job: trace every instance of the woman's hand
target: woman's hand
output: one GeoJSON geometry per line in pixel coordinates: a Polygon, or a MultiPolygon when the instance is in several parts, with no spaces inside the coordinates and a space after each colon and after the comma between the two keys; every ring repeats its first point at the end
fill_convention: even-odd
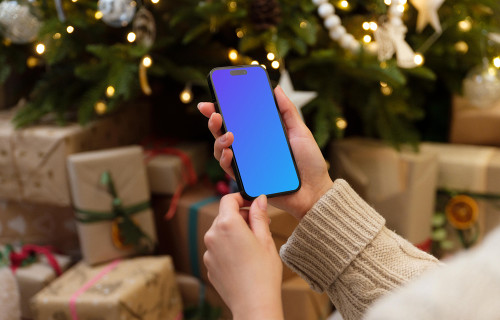
{"type": "Polygon", "coordinates": [[[222,198],[218,215],[204,238],[207,249],[203,258],[208,270],[208,278],[232,311],[234,319],[283,319],[281,296],[282,264],[269,229],[269,218],[266,210],[267,206],[267,199],[263,195],[254,200],[249,210],[240,209],[247,203],[240,194],[228,194],[222,198]]]}
{"type": "MultiPolygon", "coordinates": [[[[300,220],[328,189],[332,187],[333,183],[328,174],[326,163],[319,148],[310,131],[303,122],[296,108],[291,101],[287,98],[282,89],[278,86],[274,91],[278,104],[287,132],[290,144],[297,164],[302,184],[301,188],[295,193],[270,199],[271,204],[288,212],[300,220]]],[[[220,114],[216,113],[213,103],[201,102],[198,106],[201,113],[209,118],[208,127],[215,139],[214,150],[214,156],[219,161],[222,168],[234,179],[234,173],[231,166],[233,154],[229,148],[234,141],[234,137],[232,133],[228,132],[223,135],[221,131],[222,125],[222,118],[220,114]]]]}

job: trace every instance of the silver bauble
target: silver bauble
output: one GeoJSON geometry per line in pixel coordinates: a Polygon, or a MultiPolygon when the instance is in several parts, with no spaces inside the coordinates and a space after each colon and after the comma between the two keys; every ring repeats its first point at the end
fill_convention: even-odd
{"type": "Polygon", "coordinates": [[[103,15],[102,20],[107,24],[113,27],[124,27],[128,25],[132,20],[135,14],[136,10],[137,3],[132,0],[99,0],[97,4],[98,5],[98,9],[103,15]]]}
{"type": "Polygon", "coordinates": [[[41,24],[40,20],[32,13],[32,6],[26,1],[9,0],[7,1],[0,2],[0,30],[2,30],[3,35],[13,43],[18,44],[23,44],[31,42],[35,40],[38,34],[41,24]]]}
{"type": "Polygon", "coordinates": [[[464,95],[474,107],[481,108],[485,108],[492,107],[496,102],[500,101],[500,73],[496,68],[484,66],[479,66],[472,69],[467,75],[463,82],[463,89],[464,95]]]}

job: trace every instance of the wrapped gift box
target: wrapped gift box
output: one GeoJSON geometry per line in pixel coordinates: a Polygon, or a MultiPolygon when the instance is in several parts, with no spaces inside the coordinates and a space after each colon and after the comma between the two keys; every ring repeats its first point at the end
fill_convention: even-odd
{"type": "Polygon", "coordinates": [[[454,96],[453,101],[453,106],[450,136],[450,142],[460,144],[488,145],[495,146],[500,146],[500,101],[489,108],[479,108],[472,106],[470,102],[465,98],[460,96],[454,96]]]}
{"type": "Polygon", "coordinates": [[[431,233],[431,221],[434,211],[436,182],[438,166],[435,155],[418,153],[406,150],[399,152],[379,141],[356,138],[351,138],[334,142],[331,146],[331,175],[336,178],[343,178],[371,205],[386,219],[387,228],[394,230],[414,244],[420,244],[429,240],[431,233]]]}
{"type": "MultiPolygon", "coordinates": [[[[48,262],[46,256],[40,256],[39,261],[24,267],[16,269],[15,274],[18,285],[20,295],[21,313],[23,318],[32,318],[32,314],[30,310],[30,301],[32,297],[54,280],[57,276],[56,272],[48,262]]],[[[62,255],[54,254],[54,257],[62,271],[66,270],[70,265],[70,258],[62,255]]]]}
{"type": "Polygon", "coordinates": [[[439,161],[438,188],[446,190],[453,193],[458,192],[475,193],[479,197],[474,197],[478,204],[478,218],[480,237],[481,238],[489,232],[500,225],[500,200],[485,200],[480,196],[484,194],[495,195],[500,198],[500,149],[492,147],[477,146],[434,143],[423,143],[420,148],[423,153],[437,156],[439,161]]]}
{"type": "Polygon", "coordinates": [[[284,282],[282,286],[282,296],[284,316],[285,320],[326,320],[331,313],[332,307],[329,298],[325,293],[321,294],[312,290],[307,283],[307,282],[298,276],[296,276],[284,282]]]}
{"type": "Polygon", "coordinates": [[[142,148],[138,146],[133,146],[76,154],[68,157],[68,169],[73,201],[78,220],[77,225],[83,258],[88,264],[94,264],[139,253],[151,251],[156,241],[155,229],[152,211],[148,206],[150,197],[143,160],[142,148]],[[141,233],[135,244],[145,244],[146,250],[137,251],[137,246],[129,246],[123,237],[132,235],[130,227],[141,233]],[[110,186],[103,185],[101,180],[106,173],[109,173],[109,178],[113,183],[116,197],[110,193],[110,186]],[[141,207],[127,215],[123,213],[137,206],[141,207]],[[121,225],[128,220],[132,220],[132,224],[121,225]],[[118,203],[121,207],[114,207],[118,203]]]}
{"type": "MultiPolygon", "coordinates": [[[[154,193],[170,195],[174,194],[180,185],[187,183],[186,179],[183,172],[186,170],[190,170],[179,156],[172,154],[162,154],[161,151],[166,149],[158,148],[159,153],[153,156],[147,163],[147,171],[150,190],[154,193]]],[[[184,143],[167,148],[170,150],[178,150],[188,157],[190,165],[198,177],[205,171],[205,167],[209,152],[208,147],[206,143],[184,143]]],[[[156,152],[153,150],[153,154],[156,152]]]]}
{"type": "Polygon", "coordinates": [[[69,207],[61,207],[48,205],[25,203],[16,201],[0,200],[0,243],[28,243],[42,245],[49,245],[55,248],[59,251],[65,254],[74,255],[78,253],[79,247],[73,208],[69,207]]]}
{"type": "Polygon", "coordinates": [[[108,264],[93,267],[81,262],[66,272],[39,293],[32,299],[31,306],[35,319],[96,319],[123,320],[132,319],[155,320],[159,319],[172,320],[182,318],[182,304],[176,282],[171,257],[146,257],[123,260],[116,260],[108,264]]]}
{"type": "MultiPolygon", "coordinates": [[[[160,252],[171,254],[174,260],[176,270],[193,275],[208,282],[207,271],[202,259],[206,247],[204,243],[204,235],[211,226],[219,211],[219,204],[220,198],[214,195],[214,190],[198,185],[185,191],[178,202],[176,214],[172,220],[165,221],[163,217],[170,203],[170,197],[154,197],[154,205],[158,232],[160,240],[160,252]]],[[[297,220],[287,213],[269,205],[268,210],[271,221],[270,227],[277,249],[285,243],[297,225],[297,220]]],[[[283,278],[287,279],[296,274],[284,265],[283,278]]]]}
{"type": "Polygon", "coordinates": [[[83,127],[78,124],[72,124],[62,127],[50,125],[39,125],[16,130],[11,122],[16,109],[0,112],[0,198],[37,203],[44,203],[61,206],[70,206],[71,202],[66,171],[66,157],[70,154],[79,152],[113,147],[126,144],[137,143],[147,134],[149,117],[148,108],[142,107],[124,108],[123,112],[95,121],[83,127]]]}

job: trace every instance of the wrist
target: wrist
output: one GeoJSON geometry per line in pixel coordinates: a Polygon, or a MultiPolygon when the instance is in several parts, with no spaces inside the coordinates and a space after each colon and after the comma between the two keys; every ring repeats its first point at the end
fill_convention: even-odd
{"type": "MultiPolygon", "coordinates": [[[[232,310],[234,320],[253,320],[257,319],[276,320],[284,320],[281,297],[281,291],[278,295],[264,302],[257,305],[251,305],[247,304],[242,308],[237,308],[237,310],[232,310]]],[[[251,297],[247,298],[251,300],[251,297]]]]}
{"type": "Polygon", "coordinates": [[[323,181],[323,183],[318,184],[318,186],[315,190],[315,191],[311,193],[310,197],[310,200],[306,202],[307,204],[301,211],[298,216],[300,221],[312,208],[321,198],[324,194],[325,194],[333,187],[334,183],[328,175],[328,178],[323,181]]]}

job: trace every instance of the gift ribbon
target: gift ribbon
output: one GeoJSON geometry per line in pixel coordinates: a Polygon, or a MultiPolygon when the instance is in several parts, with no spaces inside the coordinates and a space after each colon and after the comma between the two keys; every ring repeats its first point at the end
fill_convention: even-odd
{"type": "MultiPolygon", "coordinates": [[[[105,221],[112,221],[116,219],[122,219],[122,223],[118,223],[118,227],[120,230],[120,234],[122,234],[127,230],[135,233],[135,240],[132,240],[133,244],[137,246],[140,239],[146,239],[149,243],[150,247],[153,247],[153,242],[149,236],[132,220],[132,216],[151,207],[150,206],[150,201],[145,201],[128,207],[124,207],[116,191],[112,177],[109,171],[106,171],[101,174],[101,184],[106,186],[108,192],[112,198],[112,212],[105,212],[86,210],[75,208],[76,214],[76,220],[82,223],[91,223],[105,221]]],[[[131,243],[125,243],[125,245],[129,245],[131,243]]]]}
{"type": "Polygon", "coordinates": [[[52,248],[48,247],[33,245],[24,245],[18,253],[13,250],[9,252],[10,267],[14,273],[19,267],[25,266],[29,259],[33,257],[34,255],[41,254],[45,256],[49,264],[55,272],[57,276],[61,275],[62,271],[60,266],[53,254],[52,248]]]}
{"type": "Polygon", "coordinates": [[[200,278],[200,274],[201,274],[199,261],[198,256],[198,217],[199,209],[204,206],[208,204],[219,200],[219,197],[215,196],[210,197],[195,203],[190,206],[188,214],[188,248],[191,268],[193,276],[200,278]]]}
{"type": "Polygon", "coordinates": [[[170,203],[169,209],[165,215],[165,219],[168,220],[172,218],[175,214],[180,197],[186,185],[192,185],[196,184],[197,180],[197,176],[190,158],[186,153],[176,148],[166,147],[156,147],[153,149],[145,151],[145,159],[146,163],[150,161],[153,158],[158,155],[172,155],[176,156],[180,158],[183,164],[183,168],[182,173],[183,176],[182,181],[176,189],[170,203]]]}
{"type": "Polygon", "coordinates": [[[118,266],[121,261],[122,260],[118,259],[110,263],[93,278],[88,281],[70,297],[69,305],[70,309],[70,312],[72,320],[78,320],[78,316],[76,308],[76,304],[78,297],[90,288],[96,284],[99,280],[112,271],[118,266]]]}

